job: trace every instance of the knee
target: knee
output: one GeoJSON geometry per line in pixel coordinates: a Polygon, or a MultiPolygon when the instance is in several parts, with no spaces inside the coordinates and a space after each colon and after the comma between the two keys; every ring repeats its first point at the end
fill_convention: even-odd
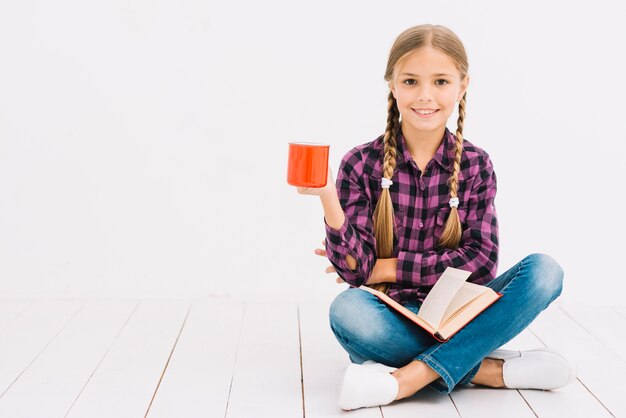
{"type": "Polygon", "coordinates": [[[557,298],[561,293],[563,285],[564,271],[557,261],[549,255],[541,253],[535,253],[526,257],[526,261],[532,266],[533,272],[531,276],[533,279],[533,285],[536,287],[537,291],[549,297],[557,298]]]}
{"type": "Polygon", "coordinates": [[[331,304],[329,310],[329,319],[331,328],[337,338],[346,342],[353,340],[358,340],[363,343],[370,341],[375,341],[380,338],[380,327],[376,326],[377,303],[372,303],[374,296],[362,290],[354,288],[349,288],[338,295],[331,304]]]}

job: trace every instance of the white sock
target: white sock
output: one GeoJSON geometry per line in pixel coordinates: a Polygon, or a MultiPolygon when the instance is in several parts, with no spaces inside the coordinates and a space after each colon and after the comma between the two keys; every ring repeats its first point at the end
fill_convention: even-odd
{"type": "Polygon", "coordinates": [[[339,406],[345,410],[349,410],[366,407],[385,405],[393,401],[397,396],[399,388],[396,378],[390,374],[397,369],[383,364],[367,361],[361,365],[355,364],[349,365],[345,373],[339,397],[339,406]]]}

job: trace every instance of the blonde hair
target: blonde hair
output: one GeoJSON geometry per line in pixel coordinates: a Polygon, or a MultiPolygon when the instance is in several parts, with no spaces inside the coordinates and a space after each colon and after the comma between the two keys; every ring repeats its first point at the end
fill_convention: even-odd
{"type": "MultiPolygon", "coordinates": [[[[464,46],[458,37],[448,28],[438,25],[424,24],[407,29],[398,36],[391,49],[384,78],[388,83],[392,81],[396,64],[409,53],[428,45],[446,54],[453,60],[462,80],[467,76],[468,68],[468,61],[464,46]]],[[[391,258],[393,254],[394,224],[394,212],[389,189],[383,188],[373,215],[374,233],[376,241],[376,252],[378,258],[391,258]]],[[[388,179],[392,178],[396,164],[396,135],[400,128],[400,114],[394,96],[390,90],[388,97],[388,112],[386,128],[383,139],[384,146],[383,157],[383,177],[388,179]]],[[[466,102],[466,94],[464,94],[458,105],[458,115],[456,135],[456,152],[453,167],[453,172],[448,181],[451,199],[457,196],[461,157],[463,149],[463,137],[462,133],[466,102]]],[[[452,207],[440,239],[438,243],[439,248],[457,249],[460,242],[462,231],[457,209],[452,207]]],[[[388,282],[371,286],[384,292],[388,291],[388,282]]]]}

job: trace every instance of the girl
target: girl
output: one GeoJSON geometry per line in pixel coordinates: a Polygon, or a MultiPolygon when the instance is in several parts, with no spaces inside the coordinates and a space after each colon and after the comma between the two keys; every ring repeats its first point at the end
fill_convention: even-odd
{"type": "Polygon", "coordinates": [[[342,159],[335,185],[330,170],[328,184],[322,188],[298,188],[299,193],[319,196],[323,205],[326,236],[325,249],[317,249],[316,254],[327,257],[332,265],[325,271],[337,273],[350,287],[338,295],[330,307],[330,327],[353,363],[346,369],[339,397],[339,406],[346,410],[386,404],[412,395],[425,386],[447,394],[458,384],[475,384],[493,387],[520,388],[551,390],[567,385],[575,379],[577,370],[574,360],[560,350],[545,348],[524,351],[496,350],[523,330],[562,293],[563,270],[555,260],[544,254],[529,255],[496,279],[498,259],[498,226],[495,207],[496,177],[491,160],[485,151],[463,138],[467,88],[469,83],[468,62],[463,44],[453,32],[440,25],[420,25],[402,32],[391,47],[385,77],[389,85],[387,126],[383,136],[352,149],[342,159]],[[468,281],[488,286],[504,295],[445,343],[440,342],[358,286],[365,285],[377,288],[416,313],[430,289],[447,266],[472,271],[468,281]],[[454,109],[455,103],[459,103],[456,135],[447,129],[446,123],[454,109]]]}

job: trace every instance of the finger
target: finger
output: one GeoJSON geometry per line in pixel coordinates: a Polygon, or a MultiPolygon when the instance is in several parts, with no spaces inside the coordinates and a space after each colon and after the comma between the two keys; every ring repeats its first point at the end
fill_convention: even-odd
{"type": "Polygon", "coordinates": [[[322,246],[325,247],[326,247],[326,240],[323,240],[322,242],[322,246]]]}
{"type": "Polygon", "coordinates": [[[325,269],[326,273],[329,273],[336,272],[336,268],[335,270],[334,266],[330,266],[325,269]]]}
{"type": "Polygon", "coordinates": [[[336,279],[336,283],[341,284],[341,283],[345,283],[345,281],[338,276],[336,279]]]}
{"type": "Polygon", "coordinates": [[[315,252],[315,254],[322,256],[327,256],[327,252],[323,249],[316,249],[315,252]]]}

